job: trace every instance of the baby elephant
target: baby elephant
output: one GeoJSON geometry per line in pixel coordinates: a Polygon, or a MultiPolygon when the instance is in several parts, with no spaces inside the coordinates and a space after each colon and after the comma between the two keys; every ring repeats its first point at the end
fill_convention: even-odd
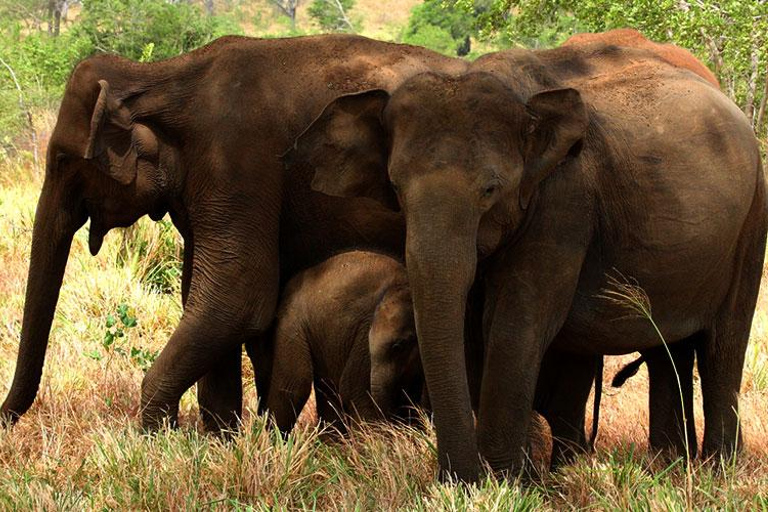
{"type": "Polygon", "coordinates": [[[403,265],[391,257],[371,252],[355,251],[337,255],[297,275],[287,284],[270,338],[257,340],[247,346],[256,373],[256,383],[262,406],[269,410],[278,428],[285,433],[291,430],[308,398],[314,382],[318,417],[321,421],[330,422],[343,429],[342,414],[361,420],[369,420],[399,415],[421,397],[423,380],[406,271],[403,265]]]}

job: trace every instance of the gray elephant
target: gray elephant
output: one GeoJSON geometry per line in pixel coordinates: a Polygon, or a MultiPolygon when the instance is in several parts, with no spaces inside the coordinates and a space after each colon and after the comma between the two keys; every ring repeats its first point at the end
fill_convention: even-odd
{"type": "Polygon", "coordinates": [[[698,355],[705,411],[704,454],[731,455],[739,445],[738,398],[743,362],[762,271],[767,227],[765,188],[759,149],[749,122],[729,99],[699,76],[673,66],[646,50],[599,44],[542,51],[513,50],[481,57],[463,74],[425,73],[412,77],[392,92],[376,90],[336,98],[301,136],[286,162],[311,162],[317,167],[313,188],[331,195],[379,197],[392,187],[407,221],[406,258],[421,356],[436,424],[440,470],[470,481],[478,478],[479,454],[498,472],[514,475],[521,467],[534,394],[557,439],[582,445],[584,436],[562,426],[583,424],[583,411],[564,403],[563,397],[585,404],[600,355],[657,349],[663,344],[652,323],[609,293],[624,277],[643,288],[662,336],[672,346],[680,345],[687,358],[689,342],[698,355]],[[477,428],[473,419],[463,346],[466,297],[476,278],[485,283],[482,319],[485,349],[477,428]],[[537,393],[540,369],[560,368],[546,393],[537,393]],[[360,134],[380,133],[361,145],[360,134]]]}
{"type": "Polygon", "coordinates": [[[267,409],[282,432],[291,431],[314,385],[318,418],[343,430],[347,416],[364,421],[407,416],[409,407],[419,402],[424,384],[419,357],[410,291],[404,265],[391,257],[373,252],[353,251],[337,255],[297,275],[288,282],[279,306],[272,337],[245,344],[253,361],[262,410],[267,409]]]}

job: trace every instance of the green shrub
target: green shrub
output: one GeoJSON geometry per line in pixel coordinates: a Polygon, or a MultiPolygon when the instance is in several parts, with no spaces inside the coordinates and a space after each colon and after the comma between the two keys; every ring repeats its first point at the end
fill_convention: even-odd
{"type": "Polygon", "coordinates": [[[421,45],[442,53],[463,56],[468,54],[471,50],[471,37],[477,33],[476,27],[478,15],[484,10],[487,2],[481,1],[475,2],[473,10],[467,10],[452,0],[425,0],[425,2],[413,8],[409,22],[403,37],[403,41],[412,44],[421,45]]]}
{"type": "Polygon", "coordinates": [[[420,29],[411,33],[406,33],[403,42],[418,46],[423,46],[435,51],[448,55],[455,54],[456,48],[456,42],[448,31],[438,26],[432,25],[423,25],[420,29]]]}
{"type": "Polygon", "coordinates": [[[205,15],[198,7],[185,3],[170,3],[163,0],[92,0],[84,4],[81,20],[71,29],[79,37],[88,41],[96,51],[116,53],[136,60],[140,59],[145,48],[151,43],[155,44],[151,59],[158,60],[173,57],[203,45],[222,35],[242,33],[240,27],[229,17],[205,15]]]}

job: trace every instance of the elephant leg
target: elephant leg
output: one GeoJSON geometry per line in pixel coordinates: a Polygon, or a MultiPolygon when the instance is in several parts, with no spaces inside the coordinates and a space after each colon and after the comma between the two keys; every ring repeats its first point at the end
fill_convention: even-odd
{"type": "Polygon", "coordinates": [[[479,409],[484,359],[484,337],[483,328],[484,290],[481,280],[476,280],[468,295],[467,306],[465,316],[465,331],[464,335],[465,341],[465,359],[467,370],[467,377],[472,408],[477,415],[479,409]]]}
{"type": "Polygon", "coordinates": [[[707,333],[704,342],[697,350],[699,374],[701,378],[705,424],[702,449],[702,455],[706,457],[717,455],[730,458],[741,447],[742,439],[738,414],[738,401],[744,360],[750,329],[750,320],[734,310],[730,315],[718,319],[713,329],[707,333]]]}
{"type": "Polygon", "coordinates": [[[693,405],[693,371],[695,343],[701,339],[698,334],[668,346],[669,354],[663,345],[641,353],[648,367],[649,377],[649,444],[651,448],[677,456],[683,456],[687,449],[690,457],[695,457],[697,450],[697,443],[693,405]]]}
{"type": "MultiPolygon", "coordinates": [[[[513,477],[525,467],[529,430],[540,366],[543,354],[565,321],[578,277],[578,267],[571,274],[561,270],[557,285],[532,288],[527,275],[545,275],[540,271],[530,274],[523,272],[505,280],[500,276],[491,276],[492,281],[498,284],[487,292],[484,322],[488,340],[485,353],[478,420],[478,449],[494,471],[513,477]],[[516,296],[520,293],[528,293],[528,297],[516,296]],[[518,282],[518,277],[523,277],[523,282],[518,282]]],[[[553,268],[568,269],[567,265],[552,264],[553,268]]]]}
{"type": "Polygon", "coordinates": [[[729,458],[741,447],[741,434],[738,412],[738,403],[744,360],[763,271],[768,221],[768,213],[765,208],[765,196],[760,183],[742,231],[737,249],[738,258],[730,290],[703,342],[697,348],[698,365],[701,379],[705,422],[702,450],[702,454],[706,456],[718,454],[729,458]]]}
{"type": "MultiPolygon", "coordinates": [[[[211,371],[198,381],[197,386],[198,402],[201,416],[205,430],[209,432],[232,431],[236,429],[242,414],[242,379],[241,352],[242,348],[238,346],[223,355],[213,367],[211,371]]],[[[192,257],[194,253],[194,247],[191,233],[185,233],[185,247],[182,272],[182,304],[186,307],[192,276],[192,257]]]]}
{"type": "MultiPolygon", "coordinates": [[[[536,392],[535,408],[549,423],[552,434],[552,453],[551,466],[553,470],[572,459],[577,453],[588,451],[589,447],[585,433],[585,419],[586,407],[598,367],[598,358],[594,355],[585,355],[565,352],[550,348],[542,360],[536,392]]],[[[561,335],[554,343],[562,342],[561,335]]]]}
{"type": "MultiPolygon", "coordinates": [[[[183,393],[198,380],[220,364],[232,365],[233,354],[241,349],[242,340],[223,326],[213,327],[210,322],[200,320],[187,312],[167,344],[145,376],[142,385],[141,403],[142,411],[142,422],[145,429],[154,430],[162,425],[163,420],[167,418],[173,427],[177,424],[179,401],[183,393]]],[[[225,418],[233,417],[226,413],[225,418]]]]}
{"type": "Polygon", "coordinates": [[[275,331],[274,326],[269,330],[248,340],[245,344],[246,351],[253,367],[256,391],[258,400],[258,414],[265,414],[267,411],[267,401],[269,393],[269,387],[271,380],[274,355],[274,341],[275,331]]]}
{"type": "Polygon", "coordinates": [[[338,391],[331,385],[321,380],[315,380],[315,389],[316,409],[319,422],[326,429],[326,437],[331,438],[338,434],[342,434],[346,433],[346,428],[347,418],[344,413],[343,404],[338,391]]]}
{"type": "Polygon", "coordinates": [[[313,365],[308,341],[302,331],[294,329],[295,324],[288,320],[278,326],[274,341],[274,354],[271,367],[271,375],[266,402],[266,406],[277,428],[285,434],[292,430],[311,393],[313,380],[313,365]]]}
{"type": "Polygon", "coordinates": [[[242,347],[239,345],[225,353],[222,357],[204,377],[198,381],[197,386],[199,407],[206,431],[217,432],[222,430],[231,431],[237,429],[242,413],[242,366],[241,361],[242,347]]]}

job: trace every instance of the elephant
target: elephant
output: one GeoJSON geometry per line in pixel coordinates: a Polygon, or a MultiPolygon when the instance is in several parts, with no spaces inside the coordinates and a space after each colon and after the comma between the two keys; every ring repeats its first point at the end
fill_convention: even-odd
{"type": "Polygon", "coordinates": [[[556,437],[574,435],[562,426],[584,424],[561,399],[565,390],[576,403],[586,402],[597,356],[655,350],[663,343],[650,321],[608,293],[625,279],[652,309],[654,322],[670,347],[692,342],[698,355],[705,415],[703,454],[731,455],[739,446],[738,398],[743,362],[762,271],[766,237],[766,199],[760,152],[750,124],[735,105],[708,82],[644,49],[597,44],[582,48],[570,46],[547,50],[510,50],[480,57],[458,76],[434,71],[414,75],[391,91],[377,89],[336,97],[303,133],[285,159],[288,166],[303,162],[315,166],[313,189],[339,197],[379,197],[393,189],[406,223],[406,265],[411,288],[419,349],[434,416],[440,472],[470,482],[478,479],[481,456],[499,475],[513,475],[522,468],[524,444],[544,354],[555,354],[564,367],[550,393],[556,400],[541,405],[556,437]],[[483,327],[484,355],[477,427],[473,417],[463,346],[466,297],[477,277],[484,282],[483,327]]]}
{"type": "Polygon", "coordinates": [[[687,50],[676,45],[659,43],[649,40],[639,31],[629,28],[621,28],[599,33],[582,33],[571,36],[562,45],[569,46],[584,47],[596,43],[600,45],[611,45],[648,50],[661,59],[674,66],[682,69],[686,69],[696,74],[719,89],[720,85],[718,79],[706,66],[687,50]]]}
{"type": "MultiPolygon", "coordinates": [[[[693,368],[695,340],[691,340],[687,343],[677,343],[669,352],[661,346],[643,352],[641,357],[620,371],[611,384],[619,388],[630,376],[635,374],[642,363],[647,363],[650,377],[649,394],[649,445],[654,449],[677,457],[687,452],[690,457],[695,457],[697,452],[697,439],[693,413],[693,368]]],[[[596,43],[598,49],[605,45],[621,46],[648,50],[673,66],[693,72],[720,90],[719,81],[708,68],[685,49],[671,44],[661,44],[648,40],[637,30],[625,28],[612,30],[602,33],[585,33],[574,35],[564,42],[562,46],[574,46],[585,49],[596,43]]]]}
{"type": "MultiPolygon", "coordinates": [[[[405,236],[403,215],[378,204],[393,194],[372,199],[342,200],[311,191],[312,170],[297,167],[287,173],[280,157],[329,102],[342,94],[377,88],[392,90],[410,75],[433,69],[453,74],[466,68],[466,63],[417,47],[380,42],[347,34],[271,40],[227,36],[188,54],[156,63],[139,63],[111,55],[97,55],[81,61],[70,75],[47,152],[45,177],[35,216],[19,352],[12,385],[0,411],[0,418],[13,424],[31,407],[39,387],[49,334],[74,233],[90,218],[89,249],[96,256],[108,230],[128,226],[147,213],[155,221],[168,214],[184,240],[182,287],[183,313],[180,322],[141,384],[141,423],[146,430],[158,429],[166,420],[175,425],[180,396],[196,382],[204,426],[209,430],[236,428],[242,405],[241,358],[243,342],[266,331],[274,318],[281,281],[345,248],[363,247],[402,254],[405,236]]],[[[378,132],[358,132],[359,136],[377,138],[378,132]]]]}
{"type": "Polygon", "coordinates": [[[339,254],[294,276],[286,285],[279,307],[271,339],[245,343],[253,362],[261,408],[269,412],[280,432],[290,432],[309,397],[313,382],[319,419],[343,431],[346,416],[363,421],[406,416],[408,406],[418,403],[422,393],[423,381],[406,271],[403,264],[390,256],[366,251],[352,251],[339,254]]]}

